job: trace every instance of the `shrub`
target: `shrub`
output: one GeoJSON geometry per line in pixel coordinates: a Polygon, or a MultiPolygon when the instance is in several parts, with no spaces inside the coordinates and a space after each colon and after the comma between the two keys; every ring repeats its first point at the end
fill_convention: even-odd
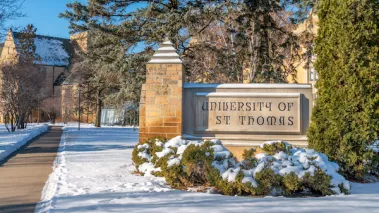
{"type": "Polygon", "coordinates": [[[257,166],[257,160],[255,156],[255,154],[256,150],[252,148],[250,149],[245,149],[243,155],[243,164],[242,162],[243,169],[251,169],[257,166]]]}
{"type": "Polygon", "coordinates": [[[255,149],[245,150],[243,162],[237,162],[229,150],[222,146],[219,141],[187,141],[177,137],[168,141],[155,138],[136,146],[133,152],[133,161],[141,173],[151,174],[164,177],[169,185],[174,188],[183,189],[196,186],[216,188],[223,195],[288,195],[308,189],[315,193],[323,195],[347,193],[350,188],[349,183],[342,176],[337,173],[339,166],[333,162],[329,162],[327,156],[310,149],[300,149],[283,142],[270,142],[262,145],[267,152],[255,155],[255,149]]]}
{"type": "Polygon", "coordinates": [[[289,174],[287,174],[283,176],[283,183],[284,189],[286,193],[287,194],[291,194],[293,193],[304,189],[303,182],[296,174],[297,173],[292,172],[289,174]]]}
{"type": "Polygon", "coordinates": [[[288,154],[291,147],[292,146],[287,143],[279,141],[270,141],[265,143],[264,143],[260,146],[264,152],[265,152],[270,155],[274,155],[274,154],[279,152],[282,151],[288,154]]]}
{"type": "Polygon", "coordinates": [[[208,144],[204,143],[203,145],[197,146],[193,144],[188,146],[182,157],[182,163],[184,167],[184,171],[185,171],[188,177],[190,183],[194,185],[209,185],[208,175],[213,161],[213,157],[212,150],[210,149],[208,144]]]}
{"type": "Polygon", "coordinates": [[[263,171],[257,173],[255,177],[258,183],[257,194],[260,195],[265,195],[269,194],[271,190],[277,187],[280,187],[281,185],[281,176],[277,174],[272,170],[268,168],[266,168],[262,170],[263,171]]]}
{"type": "Polygon", "coordinates": [[[329,195],[334,194],[332,190],[330,188],[330,180],[331,180],[330,176],[326,175],[322,170],[318,169],[319,170],[316,170],[313,176],[309,173],[306,173],[303,179],[304,183],[304,185],[308,188],[314,193],[320,194],[323,195],[329,195]]]}
{"type": "MultiPolygon", "coordinates": [[[[155,137],[149,139],[143,143],[135,146],[132,153],[132,159],[137,169],[141,165],[150,161],[152,156],[157,152],[161,152],[163,148],[163,144],[168,140],[162,137],[155,137]]],[[[155,161],[154,157],[153,160],[155,161]]]]}

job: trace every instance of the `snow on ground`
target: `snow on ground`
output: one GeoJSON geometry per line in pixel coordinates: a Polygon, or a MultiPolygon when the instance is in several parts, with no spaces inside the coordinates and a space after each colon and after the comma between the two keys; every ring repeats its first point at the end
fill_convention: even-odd
{"type": "Polygon", "coordinates": [[[59,213],[74,212],[150,212],[205,212],[209,213],[218,212],[359,212],[379,212],[379,183],[369,184],[352,184],[351,195],[321,197],[317,198],[298,198],[268,197],[260,198],[225,196],[212,194],[180,191],[170,189],[162,178],[137,176],[133,174],[134,168],[132,164],[132,147],[138,142],[138,132],[130,128],[93,128],[88,126],[79,131],[72,127],[67,127],[62,138],[60,150],[54,170],[45,186],[43,197],[35,212],[55,212],[59,213]]]}
{"type": "Polygon", "coordinates": [[[4,124],[0,124],[0,161],[4,159],[32,139],[40,134],[47,131],[48,129],[48,125],[46,124],[28,124],[27,128],[22,130],[16,130],[16,132],[10,132],[5,128],[4,124]]]}

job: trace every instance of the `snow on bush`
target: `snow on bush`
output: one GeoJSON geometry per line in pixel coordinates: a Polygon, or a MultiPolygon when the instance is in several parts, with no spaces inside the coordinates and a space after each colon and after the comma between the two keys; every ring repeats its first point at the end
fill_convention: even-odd
{"type": "Polygon", "coordinates": [[[379,140],[372,142],[372,145],[368,146],[368,149],[372,150],[374,155],[374,156],[371,161],[367,162],[371,165],[370,167],[369,174],[373,174],[374,175],[379,176],[379,140]]]}
{"type": "Polygon", "coordinates": [[[379,140],[377,141],[375,141],[370,147],[369,145],[369,149],[374,150],[372,151],[379,154],[379,140]]]}
{"type": "Polygon", "coordinates": [[[136,146],[133,152],[133,160],[138,172],[148,175],[163,176],[172,187],[182,189],[195,186],[214,187],[222,194],[233,195],[289,195],[303,191],[311,191],[318,194],[325,195],[347,193],[350,189],[350,184],[343,176],[338,173],[339,167],[336,163],[330,162],[325,154],[309,149],[295,147],[285,142],[277,141],[272,141],[262,144],[259,148],[264,152],[258,153],[253,149],[246,150],[244,154],[244,160],[238,163],[230,151],[223,146],[219,140],[199,141],[183,140],[178,136],[168,141],[161,138],[151,139],[144,143],[136,146]]]}

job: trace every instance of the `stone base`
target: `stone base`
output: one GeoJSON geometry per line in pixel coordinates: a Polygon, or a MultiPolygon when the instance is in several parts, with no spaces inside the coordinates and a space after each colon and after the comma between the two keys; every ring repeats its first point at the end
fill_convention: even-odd
{"type": "MultiPolygon", "coordinates": [[[[296,146],[301,147],[307,147],[308,143],[307,139],[305,135],[293,136],[286,135],[271,137],[266,136],[268,135],[262,136],[257,135],[253,137],[221,137],[200,137],[187,135],[183,135],[182,139],[193,140],[215,139],[219,139],[225,147],[229,149],[238,160],[242,160],[242,156],[245,149],[248,149],[254,147],[259,147],[259,145],[267,141],[279,140],[284,141],[296,146]]],[[[259,152],[259,149],[256,150],[259,152]]]]}

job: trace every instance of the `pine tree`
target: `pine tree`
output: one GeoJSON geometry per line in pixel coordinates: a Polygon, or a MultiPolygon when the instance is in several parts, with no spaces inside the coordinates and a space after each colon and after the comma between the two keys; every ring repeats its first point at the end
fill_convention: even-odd
{"type": "Polygon", "coordinates": [[[18,39],[19,46],[18,44],[17,49],[17,50],[19,58],[18,59],[20,64],[33,64],[35,60],[36,61],[39,60],[39,56],[36,53],[36,46],[34,40],[36,36],[36,33],[37,29],[31,24],[30,24],[26,26],[26,27],[21,33],[18,39]]]}
{"type": "Polygon", "coordinates": [[[360,179],[370,170],[379,168],[372,168],[373,153],[366,147],[378,138],[379,126],[379,2],[375,0],[319,0],[318,11],[320,28],[316,42],[315,52],[317,56],[315,67],[319,75],[319,79],[316,85],[318,89],[318,98],[312,114],[312,122],[308,132],[309,145],[317,150],[325,153],[333,160],[337,161],[342,167],[342,172],[350,177],[360,179]]]}
{"type": "MultiPolygon", "coordinates": [[[[293,64],[289,63],[297,54],[296,36],[292,34],[293,23],[290,19],[290,13],[285,12],[288,5],[298,6],[295,0],[277,1],[279,0],[261,1],[256,5],[250,5],[249,1],[196,1],[179,1],[175,0],[161,1],[118,1],[90,0],[87,5],[77,2],[68,4],[68,10],[60,16],[69,20],[72,33],[87,31],[92,35],[92,50],[82,55],[92,73],[90,85],[99,88],[99,82],[106,87],[113,84],[105,83],[104,77],[118,76],[117,88],[112,87],[112,92],[106,93],[111,88],[103,89],[98,94],[103,93],[107,103],[120,105],[130,100],[138,102],[139,96],[139,89],[144,79],[145,64],[152,55],[155,47],[167,36],[175,45],[184,60],[187,72],[187,80],[224,83],[229,82],[242,82],[242,72],[247,63],[254,66],[254,75],[251,82],[284,82],[289,74],[294,72],[293,64]],[[252,19],[255,24],[259,28],[252,28],[252,19]],[[249,46],[253,42],[257,46],[249,46]],[[135,52],[136,47],[141,50],[135,52]],[[261,13],[259,18],[254,18],[261,13]]],[[[96,99],[99,107],[99,100],[104,98],[96,99]]]]}

